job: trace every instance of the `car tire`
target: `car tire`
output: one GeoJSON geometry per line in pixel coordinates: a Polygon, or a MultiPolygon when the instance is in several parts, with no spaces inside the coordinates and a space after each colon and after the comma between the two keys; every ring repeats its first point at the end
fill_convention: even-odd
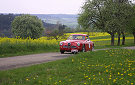
{"type": "Polygon", "coordinates": [[[82,52],[86,52],[85,47],[85,45],[83,45],[82,48],[82,52]]]}
{"type": "Polygon", "coordinates": [[[64,55],[64,51],[60,51],[62,55],[63,53],[64,55]]]}

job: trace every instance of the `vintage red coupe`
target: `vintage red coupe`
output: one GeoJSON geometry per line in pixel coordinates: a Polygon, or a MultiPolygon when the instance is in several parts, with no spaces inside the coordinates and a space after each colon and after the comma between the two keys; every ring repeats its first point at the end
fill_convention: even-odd
{"type": "Polygon", "coordinates": [[[94,48],[94,43],[91,41],[90,40],[88,35],[86,34],[71,34],[67,40],[65,41],[61,41],[60,44],[60,51],[62,54],[66,51],[67,52],[77,53],[81,51],[84,52],[88,51],[92,51],[94,48]]]}

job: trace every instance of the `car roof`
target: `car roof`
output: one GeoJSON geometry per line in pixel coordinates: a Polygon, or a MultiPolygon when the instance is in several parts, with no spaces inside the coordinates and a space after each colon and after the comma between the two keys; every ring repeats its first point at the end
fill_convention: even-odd
{"type": "Polygon", "coordinates": [[[70,34],[73,35],[78,35],[87,36],[87,34],[70,34]]]}

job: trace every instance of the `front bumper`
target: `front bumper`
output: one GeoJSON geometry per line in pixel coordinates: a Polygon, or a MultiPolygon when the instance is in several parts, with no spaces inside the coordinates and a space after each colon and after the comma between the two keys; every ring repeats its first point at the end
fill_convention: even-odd
{"type": "Polygon", "coordinates": [[[78,46],[69,46],[63,45],[65,46],[60,46],[60,50],[63,51],[71,52],[76,50],[77,51],[81,51],[81,48],[78,46]]]}

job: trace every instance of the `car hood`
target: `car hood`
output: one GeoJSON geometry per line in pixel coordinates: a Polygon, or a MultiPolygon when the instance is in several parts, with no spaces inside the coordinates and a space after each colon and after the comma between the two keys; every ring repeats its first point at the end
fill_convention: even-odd
{"type": "Polygon", "coordinates": [[[77,43],[78,42],[83,43],[85,41],[83,40],[65,40],[67,41],[62,41],[60,42],[69,43],[77,43]]]}

